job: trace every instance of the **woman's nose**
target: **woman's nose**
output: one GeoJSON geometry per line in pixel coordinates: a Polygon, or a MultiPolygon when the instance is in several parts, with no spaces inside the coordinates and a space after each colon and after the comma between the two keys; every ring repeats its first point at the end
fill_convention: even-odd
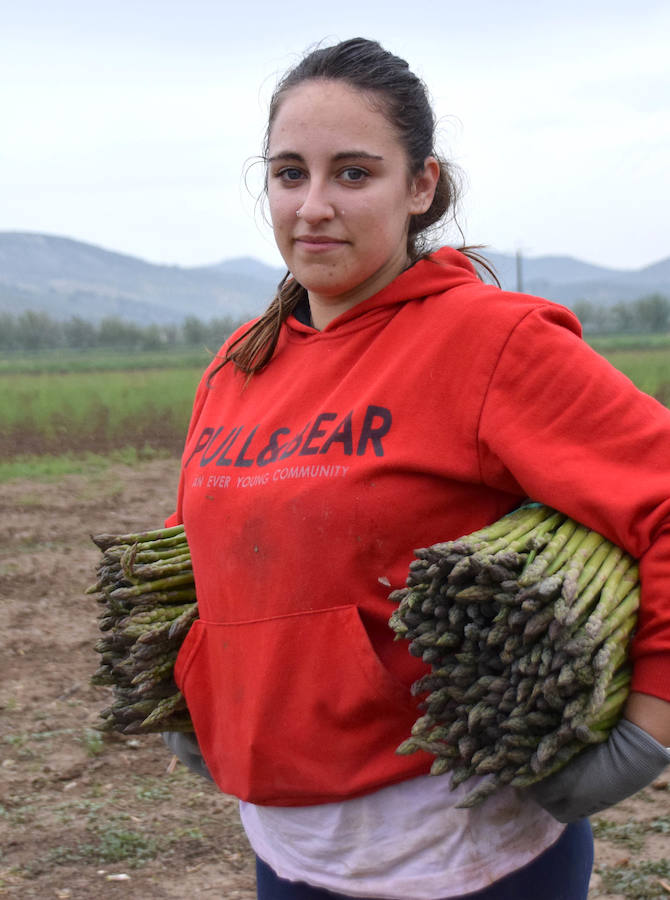
{"type": "Polygon", "coordinates": [[[297,216],[311,224],[314,224],[320,221],[332,219],[335,213],[334,207],[329,197],[327,187],[314,181],[310,182],[306,194],[301,205],[297,208],[297,216]]]}

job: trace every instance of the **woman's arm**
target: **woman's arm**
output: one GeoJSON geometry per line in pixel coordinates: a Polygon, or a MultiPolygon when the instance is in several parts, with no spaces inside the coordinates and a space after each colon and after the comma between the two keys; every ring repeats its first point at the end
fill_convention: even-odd
{"type": "Polygon", "coordinates": [[[638,560],[641,592],[637,626],[629,654],[633,667],[632,690],[646,698],[631,701],[630,718],[637,723],[639,715],[660,738],[668,736],[664,706],[649,710],[649,696],[670,703],[670,465],[670,410],[635,388],[631,382],[563,325],[562,310],[544,306],[525,316],[510,335],[491,379],[480,418],[479,447],[483,481],[495,487],[516,491],[555,508],[612,541],[638,560]]]}
{"type": "Polygon", "coordinates": [[[670,412],[634,388],[633,384],[561,325],[561,311],[548,307],[527,315],[510,337],[489,386],[480,423],[480,455],[484,480],[498,487],[520,485],[525,495],[554,507],[611,540],[639,560],[641,591],[638,627],[629,653],[633,669],[632,690],[623,716],[606,741],[579,754],[560,771],[527,789],[534,799],[560,821],[569,822],[593,814],[624,800],[654,781],[670,762],[670,645],[670,412]]]}
{"type": "Polygon", "coordinates": [[[646,732],[663,746],[670,747],[670,703],[651,695],[638,692],[631,692],[626,703],[623,716],[646,732]]]}

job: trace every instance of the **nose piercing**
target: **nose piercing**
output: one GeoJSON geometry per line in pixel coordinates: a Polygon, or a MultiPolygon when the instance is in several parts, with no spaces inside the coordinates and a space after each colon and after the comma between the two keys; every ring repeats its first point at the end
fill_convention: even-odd
{"type": "Polygon", "coordinates": [[[300,208],[296,210],[296,216],[299,217],[301,216],[301,210],[300,208]]]}

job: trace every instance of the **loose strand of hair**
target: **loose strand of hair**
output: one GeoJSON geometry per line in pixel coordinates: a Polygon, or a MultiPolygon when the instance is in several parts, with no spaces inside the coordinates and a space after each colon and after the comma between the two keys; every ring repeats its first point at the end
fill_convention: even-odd
{"type": "Polygon", "coordinates": [[[275,296],[265,312],[233,341],[227,348],[224,356],[216,367],[209,373],[207,386],[211,386],[212,379],[229,361],[238,370],[247,375],[247,383],[252,375],[260,371],[268,365],[275,352],[283,324],[305,294],[304,288],[290,276],[288,271],[279,283],[275,296]]]}
{"type": "Polygon", "coordinates": [[[486,249],[486,245],[479,244],[475,245],[464,245],[455,248],[468,258],[474,264],[476,272],[481,281],[485,281],[480,270],[484,270],[488,275],[495,286],[501,288],[501,283],[494,266],[481,251],[486,249]]]}

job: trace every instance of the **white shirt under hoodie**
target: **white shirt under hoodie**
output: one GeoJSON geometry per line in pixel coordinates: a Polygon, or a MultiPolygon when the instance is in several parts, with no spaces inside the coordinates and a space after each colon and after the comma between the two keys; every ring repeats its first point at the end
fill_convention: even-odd
{"type": "Polygon", "coordinates": [[[449,775],[426,776],[391,785],[378,791],[343,802],[299,807],[272,807],[240,802],[242,822],[254,852],[282,878],[356,897],[384,900],[428,900],[456,897],[483,889],[530,862],[557,840],[565,827],[530,799],[514,789],[504,788],[473,809],[455,808],[477,781],[472,780],[451,791],[449,775]]]}

